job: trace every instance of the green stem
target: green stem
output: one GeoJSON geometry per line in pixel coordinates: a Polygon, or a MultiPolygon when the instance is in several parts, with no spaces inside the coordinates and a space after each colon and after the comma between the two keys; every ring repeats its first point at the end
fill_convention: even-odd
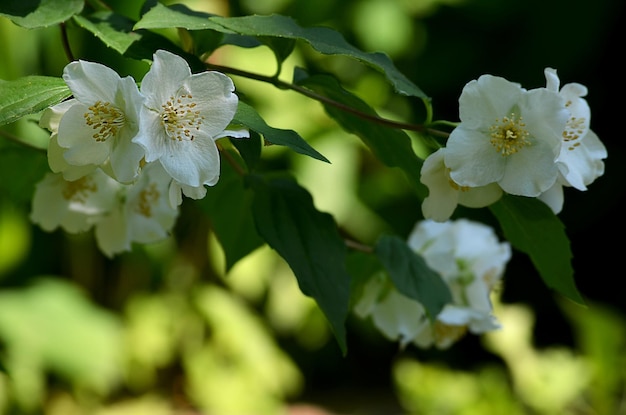
{"type": "Polygon", "coordinates": [[[318,101],[352,114],[360,118],[393,128],[413,131],[424,132],[434,136],[445,137],[450,136],[447,132],[429,128],[422,124],[415,124],[400,122],[384,118],[363,112],[319,94],[309,89],[283,81],[277,78],[249,72],[234,68],[205,62],[207,68],[230,74],[271,84],[280,89],[287,89],[292,90],[318,101]]]}

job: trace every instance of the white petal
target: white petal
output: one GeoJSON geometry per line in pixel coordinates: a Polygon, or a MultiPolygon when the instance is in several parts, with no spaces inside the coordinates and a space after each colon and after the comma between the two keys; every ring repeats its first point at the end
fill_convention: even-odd
{"type": "Polygon", "coordinates": [[[220,173],[220,161],[218,149],[214,141],[210,138],[200,137],[192,141],[182,141],[170,140],[166,145],[165,155],[160,158],[161,164],[174,180],[185,186],[198,187],[205,185],[213,186],[217,183],[220,173]]]}
{"type": "Polygon", "coordinates": [[[70,62],[64,69],[63,78],[77,100],[87,105],[91,105],[98,101],[109,102],[115,102],[116,95],[120,78],[116,72],[107,66],[97,63],[82,61],[70,62]]]}

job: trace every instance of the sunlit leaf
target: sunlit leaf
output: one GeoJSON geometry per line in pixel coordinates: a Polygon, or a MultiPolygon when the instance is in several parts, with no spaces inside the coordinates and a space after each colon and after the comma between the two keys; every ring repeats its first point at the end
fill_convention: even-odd
{"type": "Polygon", "coordinates": [[[289,265],[297,278],[300,289],[306,295],[314,298],[329,321],[341,349],[345,353],[347,349],[344,323],[347,315],[350,298],[350,276],[346,269],[346,260],[347,248],[339,233],[335,222],[331,215],[317,210],[309,193],[292,179],[286,177],[266,178],[259,176],[249,176],[249,183],[254,192],[253,211],[254,219],[259,232],[266,242],[281,255],[289,265]]]}
{"type": "Polygon", "coordinates": [[[569,240],[565,232],[564,225],[547,205],[535,198],[529,198],[509,195],[505,195],[497,202],[489,207],[499,221],[505,236],[515,248],[527,254],[547,285],[566,297],[583,305],[584,301],[577,289],[573,276],[574,272],[571,262],[572,256],[569,240]]]}
{"type": "MultiPolygon", "coordinates": [[[[191,30],[198,30],[211,29],[226,33],[234,33],[262,38],[278,38],[305,41],[320,53],[330,55],[341,55],[353,58],[375,69],[385,75],[398,93],[409,96],[414,96],[427,100],[426,94],[397,69],[387,55],[383,53],[366,53],[348,43],[340,33],[328,27],[315,27],[305,28],[298,25],[292,18],[281,15],[255,15],[239,17],[228,17],[214,16],[203,18],[193,14],[187,13],[181,8],[176,10],[160,5],[156,5],[135,25],[135,29],[153,29],[160,28],[181,27],[191,30]]],[[[279,61],[291,52],[292,44],[288,43],[270,43],[264,42],[274,51],[279,61]]]]}
{"type": "Polygon", "coordinates": [[[323,54],[348,56],[364,63],[384,74],[399,94],[427,99],[426,95],[403,74],[399,72],[387,55],[383,53],[366,53],[348,43],[340,33],[328,27],[311,27],[307,28],[299,26],[291,17],[275,14],[266,16],[256,15],[237,17],[222,17],[216,16],[211,18],[212,21],[220,24],[229,30],[245,35],[260,36],[266,36],[302,40],[310,44],[314,49],[323,54]]]}
{"type": "MultiPolygon", "coordinates": [[[[414,152],[411,145],[410,138],[403,130],[388,127],[374,121],[366,120],[351,113],[324,102],[324,107],[328,114],[336,120],[345,130],[358,136],[385,165],[402,169],[416,189],[418,194],[423,198],[428,194],[425,187],[420,181],[420,172],[423,162],[414,152]]],[[[302,71],[298,71],[296,82],[300,85],[319,93],[339,103],[371,116],[377,116],[376,112],[368,105],[358,97],[342,88],[336,79],[329,75],[315,75],[308,78],[302,71]]]]}
{"type": "Polygon", "coordinates": [[[75,16],[74,21],[80,26],[91,33],[99,39],[107,46],[119,53],[130,58],[139,59],[151,60],[155,51],[159,49],[167,50],[177,54],[183,57],[187,60],[194,71],[199,71],[204,69],[204,67],[197,58],[186,53],[178,46],[165,37],[155,33],[145,30],[133,30],[134,21],[131,20],[124,16],[110,12],[103,11],[87,16],[75,16]]]}
{"type": "Polygon", "coordinates": [[[8,18],[18,25],[30,29],[51,26],[65,21],[82,11],[84,4],[84,0],[3,0],[0,3],[0,16],[4,16],[8,18]]]}
{"type": "Polygon", "coordinates": [[[292,130],[279,129],[268,126],[255,109],[244,102],[240,101],[235,115],[233,121],[235,123],[241,124],[262,135],[268,143],[286,146],[299,153],[322,161],[329,162],[325,157],[314,149],[298,134],[292,130]]]}
{"type": "Polygon", "coordinates": [[[379,259],[387,271],[396,288],[403,294],[420,302],[425,308],[430,319],[435,319],[445,305],[452,302],[452,297],[448,287],[439,274],[431,269],[420,255],[411,250],[405,241],[395,236],[381,236],[377,242],[375,251],[379,259]]]}
{"type": "Polygon", "coordinates": [[[20,359],[10,360],[6,367],[9,372],[23,370],[40,370],[40,376],[49,371],[75,386],[100,393],[106,393],[119,381],[122,352],[121,322],[114,314],[96,306],[77,287],[56,276],[52,276],[39,279],[35,284],[26,288],[5,290],[0,293],[0,340],[11,356],[23,355],[26,359],[27,365],[20,359]]]}
{"type": "Polygon", "coordinates": [[[26,115],[37,113],[52,105],[55,105],[71,95],[72,94],[62,78],[43,76],[28,76],[12,81],[6,81],[0,80],[0,125],[8,124],[17,120],[26,115]]]}
{"type": "Polygon", "coordinates": [[[211,15],[206,13],[195,11],[190,9],[184,5],[178,4],[167,6],[157,3],[154,7],[150,8],[134,26],[134,30],[141,29],[183,28],[190,30],[204,30],[209,29],[225,33],[235,33],[237,32],[227,30],[221,25],[210,20],[211,15]]]}

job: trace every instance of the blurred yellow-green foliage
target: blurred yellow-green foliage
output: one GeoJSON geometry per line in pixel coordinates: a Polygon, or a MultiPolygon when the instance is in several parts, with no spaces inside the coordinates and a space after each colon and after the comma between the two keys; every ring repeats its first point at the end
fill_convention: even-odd
{"type": "MultiPolygon", "coordinates": [[[[623,194],[623,141],[614,100],[623,84],[617,60],[622,48],[622,0],[580,1],[412,0],[194,0],[182,1],[192,9],[227,15],[282,13],[293,17],[302,25],[331,25],[362,50],[387,52],[403,72],[433,98],[436,119],[457,120],[457,97],[466,82],[484,73],[500,75],[529,87],[543,85],[543,68],[556,67],[563,81],[588,85],[593,127],[609,149],[606,174],[583,195],[567,195],[563,219],[572,241],[577,282],[589,305],[585,308],[563,301],[545,288],[525,257],[513,257],[495,311],[505,328],[482,338],[468,336],[448,351],[398,349],[364,322],[349,319],[348,356],[342,356],[316,303],[302,295],[288,266],[269,247],[260,248],[226,273],[223,254],[207,220],[191,201],[185,203],[175,234],[165,241],[107,260],[97,251],[91,235],[69,236],[59,231],[47,234],[28,222],[31,187],[18,194],[0,194],[0,362],[0,414],[92,415],[159,414],[280,415],[328,414],[357,415],[483,414],[600,415],[626,414],[626,337],[624,291],[619,288],[621,243],[607,240],[606,227],[619,239],[625,229],[616,212],[623,194]]],[[[329,165],[274,147],[263,148],[263,162],[290,169],[313,196],[317,209],[331,213],[346,232],[367,243],[384,231],[406,234],[420,216],[419,203],[400,174],[383,168],[367,154],[360,142],[336,127],[318,104],[302,96],[247,79],[234,77],[238,93],[254,104],[268,125],[294,129],[333,162],[329,165]]],[[[9,80],[32,74],[60,76],[66,63],[58,27],[27,31],[0,17],[0,79],[9,80]]],[[[290,69],[304,62],[339,75],[344,83],[383,115],[400,119],[419,119],[420,107],[397,97],[381,77],[344,58],[317,56],[302,44],[286,62],[283,77],[289,82],[290,69]]],[[[3,136],[29,136],[39,149],[26,149],[39,155],[2,173],[1,180],[23,180],[46,171],[45,146],[49,134],[37,126],[35,115],[2,128],[0,151],[15,152],[19,162],[21,150],[3,136]]],[[[67,25],[74,56],[107,63],[123,75],[143,76],[148,64],[120,57],[71,22],[67,25]]],[[[219,52],[220,63],[269,75],[276,69],[270,50],[228,47],[219,52]]],[[[138,18],[141,1],[107,1],[130,18],[138,18]]],[[[462,212],[489,221],[480,212],[462,212]]]]}

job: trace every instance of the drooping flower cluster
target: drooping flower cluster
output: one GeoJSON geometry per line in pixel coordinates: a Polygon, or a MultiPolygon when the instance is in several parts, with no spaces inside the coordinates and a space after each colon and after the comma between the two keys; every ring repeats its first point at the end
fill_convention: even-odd
{"type": "Polygon", "coordinates": [[[40,125],[52,132],[48,150],[48,162],[52,171],[36,186],[31,215],[32,221],[48,231],[60,227],[69,232],[84,232],[94,227],[99,248],[109,256],[130,249],[132,242],[149,243],[165,238],[175,224],[183,194],[196,200],[206,195],[205,185],[214,186],[219,179],[220,161],[216,140],[228,136],[239,138],[250,136],[246,129],[229,129],[239,102],[232,80],[220,72],[206,72],[193,74],[184,58],[160,49],[154,54],[152,66],[144,78],[140,90],[132,77],[121,78],[115,71],[101,64],[83,61],[71,62],[64,70],[63,77],[74,98],[47,109],[41,116],[40,125]]]}
{"type": "Polygon", "coordinates": [[[400,293],[385,273],[377,274],[365,283],[361,297],[354,306],[354,313],[363,318],[370,316],[374,324],[387,338],[399,341],[402,346],[412,343],[424,348],[434,346],[443,349],[447,348],[469,331],[476,334],[498,329],[500,325],[492,312],[491,293],[500,281],[511,255],[511,246],[506,242],[499,242],[492,228],[484,224],[463,219],[441,223],[431,220],[417,222],[406,243],[417,253],[422,255],[428,266],[440,274],[452,293],[452,303],[447,304],[431,324],[421,303],[400,293]]]}
{"type": "Polygon", "coordinates": [[[583,190],[604,172],[604,160],[607,156],[606,148],[590,128],[590,110],[585,98],[588,89],[577,83],[566,84],[559,91],[559,79],[554,69],[546,68],[547,87],[527,90],[520,85],[492,75],[484,75],[466,84],[459,99],[459,115],[461,122],[452,132],[445,147],[430,155],[424,162],[421,181],[429,188],[429,194],[422,204],[423,217],[439,221],[447,221],[459,204],[468,207],[485,207],[497,201],[503,193],[529,197],[537,197],[548,205],[556,215],[563,208],[563,185],[583,190]]]}

